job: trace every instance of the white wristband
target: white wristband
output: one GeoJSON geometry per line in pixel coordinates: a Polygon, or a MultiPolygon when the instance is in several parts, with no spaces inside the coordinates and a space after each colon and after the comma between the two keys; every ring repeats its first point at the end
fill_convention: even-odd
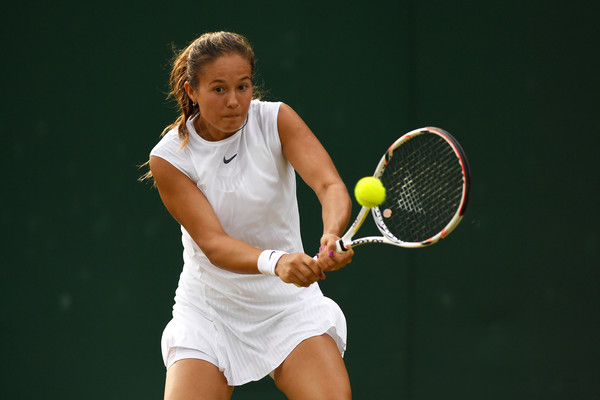
{"type": "Polygon", "coordinates": [[[270,276],[276,276],[275,270],[278,260],[284,255],[289,253],[277,250],[264,250],[260,255],[258,259],[257,265],[258,269],[262,274],[270,276]]]}

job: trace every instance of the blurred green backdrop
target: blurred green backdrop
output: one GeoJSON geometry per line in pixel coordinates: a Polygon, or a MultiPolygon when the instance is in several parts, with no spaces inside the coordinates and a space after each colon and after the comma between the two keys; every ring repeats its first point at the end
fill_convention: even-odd
{"type": "MultiPolygon", "coordinates": [[[[358,248],[352,266],[331,275],[321,288],[345,310],[350,334],[346,359],[356,399],[600,399],[599,239],[598,181],[600,81],[598,6],[590,1],[515,1],[491,2],[424,0],[352,2],[300,1],[209,2],[105,1],[12,3],[0,16],[3,42],[1,126],[4,152],[1,161],[4,180],[0,204],[2,229],[0,281],[1,399],[161,399],[165,379],[158,341],[169,316],[181,264],[180,232],[152,188],[135,180],[142,172],[135,167],[146,160],[163,127],[176,117],[173,104],[165,100],[172,46],[180,48],[205,31],[230,30],[246,34],[255,46],[260,81],[268,91],[267,99],[284,101],[294,107],[327,147],[348,187],[372,171],[383,151],[399,134],[424,125],[442,126],[459,139],[468,155],[473,174],[473,192],[467,216],[452,236],[435,247],[415,251],[379,246],[358,248]]],[[[315,250],[320,233],[319,212],[315,196],[299,183],[305,248],[315,250]]],[[[235,390],[234,399],[283,399],[269,378],[235,390]]]]}

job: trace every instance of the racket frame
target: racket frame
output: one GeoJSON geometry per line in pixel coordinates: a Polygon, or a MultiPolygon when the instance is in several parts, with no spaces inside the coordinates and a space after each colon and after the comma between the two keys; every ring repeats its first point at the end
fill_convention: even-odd
{"type": "Polygon", "coordinates": [[[380,160],[372,177],[380,178],[397,148],[404,143],[419,135],[431,133],[438,135],[450,144],[461,165],[463,182],[461,201],[454,216],[442,230],[432,237],[420,242],[405,242],[398,239],[389,231],[383,219],[379,207],[370,208],[362,206],[356,218],[350,228],[336,244],[338,253],[359,245],[370,243],[382,243],[407,248],[419,248],[428,246],[435,243],[449,235],[456,227],[464,216],[470,195],[470,172],[466,156],[457,140],[446,131],[436,127],[423,127],[411,131],[403,135],[392,144],[380,160]],[[354,239],[353,238],[366,219],[370,210],[377,227],[383,236],[370,236],[354,239]]]}

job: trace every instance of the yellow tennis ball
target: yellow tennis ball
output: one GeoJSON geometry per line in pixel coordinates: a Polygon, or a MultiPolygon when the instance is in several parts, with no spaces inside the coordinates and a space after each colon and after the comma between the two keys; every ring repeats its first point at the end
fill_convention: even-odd
{"type": "Polygon", "coordinates": [[[378,206],[385,200],[386,194],[386,190],[382,183],[378,178],[372,177],[364,177],[358,181],[355,187],[354,193],[357,200],[360,205],[370,208],[378,206]]]}

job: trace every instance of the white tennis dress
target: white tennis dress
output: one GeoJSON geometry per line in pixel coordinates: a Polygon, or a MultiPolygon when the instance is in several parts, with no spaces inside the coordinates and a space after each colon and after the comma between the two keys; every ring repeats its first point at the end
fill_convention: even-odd
{"type": "MultiPolygon", "coordinates": [[[[302,340],[328,332],[333,337],[342,355],[346,346],[346,323],[343,313],[337,304],[323,295],[316,282],[306,289],[285,283],[277,277],[233,273],[213,266],[182,226],[183,257],[184,264],[176,293],[172,319],[164,330],[162,341],[162,349],[164,362],[171,347],[194,349],[213,355],[220,370],[224,373],[229,385],[235,386],[263,378],[277,367],[302,340]]],[[[163,158],[188,176],[206,196],[228,235],[261,249],[274,249],[289,252],[303,252],[296,194],[295,171],[283,155],[277,127],[277,115],[281,104],[254,100],[250,104],[248,120],[244,128],[229,138],[215,142],[206,141],[197,134],[191,120],[187,124],[190,133],[187,146],[182,149],[177,129],[169,131],[150,153],[163,158]]]]}

